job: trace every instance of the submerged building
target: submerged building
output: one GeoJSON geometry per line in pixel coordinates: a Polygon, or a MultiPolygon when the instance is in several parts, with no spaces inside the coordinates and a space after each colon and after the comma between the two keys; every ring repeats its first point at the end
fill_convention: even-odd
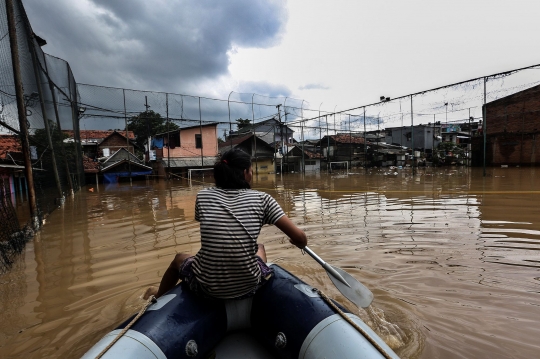
{"type": "MultiPolygon", "coordinates": [[[[487,140],[486,145],[486,163],[493,165],[540,165],[540,143],[537,142],[540,129],[540,84],[533,87],[493,101],[484,105],[486,117],[485,126],[487,140]]],[[[479,137],[475,142],[476,151],[479,155],[474,158],[475,164],[479,164],[482,159],[482,150],[483,140],[479,137]]]]}

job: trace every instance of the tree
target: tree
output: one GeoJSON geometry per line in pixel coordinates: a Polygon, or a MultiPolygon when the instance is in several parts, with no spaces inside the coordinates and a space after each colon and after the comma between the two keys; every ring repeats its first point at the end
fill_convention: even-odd
{"type": "MultiPolygon", "coordinates": [[[[76,164],[78,160],[77,155],[76,142],[66,143],[62,142],[70,136],[66,132],[59,132],[56,121],[48,120],[51,141],[56,158],[56,165],[62,173],[65,169],[65,161],[67,161],[72,172],[76,172],[76,164]]],[[[29,137],[31,147],[32,146],[36,146],[38,156],[40,160],[40,164],[44,169],[51,170],[53,167],[52,156],[52,152],[49,146],[49,137],[45,128],[41,129],[36,129],[33,135],[29,137]]]]}
{"type": "Polygon", "coordinates": [[[143,146],[149,136],[153,136],[160,133],[164,133],[168,131],[173,131],[179,129],[179,126],[170,121],[167,125],[167,120],[158,113],[151,110],[142,112],[137,115],[130,118],[128,125],[128,130],[133,132],[136,138],[136,143],[141,146],[143,146]]]}
{"type": "Polygon", "coordinates": [[[237,129],[239,130],[250,125],[250,123],[251,123],[249,119],[244,119],[240,118],[236,120],[237,124],[237,129]]]}

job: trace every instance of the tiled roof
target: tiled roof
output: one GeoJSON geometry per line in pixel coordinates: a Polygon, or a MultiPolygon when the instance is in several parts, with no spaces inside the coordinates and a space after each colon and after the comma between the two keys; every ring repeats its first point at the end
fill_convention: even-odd
{"type": "Polygon", "coordinates": [[[89,173],[95,173],[99,172],[99,162],[94,162],[94,160],[84,155],[83,156],[83,160],[84,172],[89,173]]]}
{"type": "MultiPolygon", "coordinates": [[[[115,132],[114,130],[80,130],[80,134],[81,140],[90,139],[95,139],[97,140],[106,138],[115,132]]],[[[65,130],[67,131],[62,131],[67,134],[71,137],[73,137],[73,131],[71,130],[65,130]]],[[[135,139],[135,135],[132,131],[128,131],[129,137],[131,139],[135,139]]],[[[126,131],[116,131],[120,134],[125,137],[125,135],[126,131]]]]}
{"type": "Polygon", "coordinates": [[[316,158],[323,158],[323,157],[320,153],[316,153],[306,150],[304,150],[304,152],[307,156],[307,157],[311,159],[316,158]]]}
{"type": "Polygon", "coordinates": [[[334,135],[329,137],[333,139],[333,140],[339,143],[346,143],[363,144],[364,142],[364,138],[362,137],[353,136],[349,135],[334,135]]]}
{"type": "Polygon", "coordinates": [[[7,157],[7,153],[10,152],[10,153],[17,152],[22,152],[22,149],[20,144],[19,137],[16,135],[0,135],[0,159],[4,159],[7,157]]]}
{"type": "Polygon", "coordinates": [[[219,144],[218,148],[223,148],[231,146],[236,146],[250,138],[253,137],[253,134],[248,134],[243,136],[237,137],[235,137],[231,139],[229,139],[219,144]]]}

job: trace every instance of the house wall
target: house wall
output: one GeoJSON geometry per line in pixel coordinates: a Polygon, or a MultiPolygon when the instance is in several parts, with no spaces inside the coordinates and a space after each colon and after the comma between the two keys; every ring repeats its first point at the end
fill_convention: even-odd
{"type": "MultiPolygon", "coordinates": [[[[198,127],[181,130],[180,133],[180,146],[171,149],[167,147],[163,147],[163,157],[165,158],[169,156],[169,150],[171,158],[188,157],[194,157],[201,156],[201,149],[196,147],[195,134],[201,134],[201,128],[198,127]]],[[[218,156],[217,126],[202,126],[202,156],[218,156]]]]}
{"type": "Polygon", "coordinates": [[[274,171],[274,163],[271,158],[267,158],[263,159],[259,158],[258,157],[257,161],[252,161],[253,171],[258,174],[266,174],[273,173],[274,171]]]}
{"type": "Polygon", "coordinates": [[[134,148],[130,145],[128,148],[126,138],[123,137],[119,135],[115,134],[106,139],[102,142],[100,143],[98,147],[98,151],[100,152],[100,155],[103,155],[103,150],[104,148],[108,148],[110,149],[110,153],[111,155],[115,152],[121,148],[129,149],[127,150],[132,153],[134,153],[134,148]]]}
{"type": "MultiPolygon", "coordinates": [[[[429,149],[433,147],[436,148],[441,141],[434,139],[434,135],[440,135],[441,130],[439,126],[414,126],[414,148],[429,149]]],[[[388,131],[392,131],[391,137],[386,135],[385,142],[389,144],[397,144],[406,147],[411,148],[412,142],[412,138],[407,136],[411,131],[411,127],[405,127],[386,128],[388,131]]]]}
{"type": "MultiPolygon", "coordinates": [[[[287,139],[287,138],[291,137],[292,138],[295,131],[287,127],[285,123],[281,123],[282,129],[280,131],[280,125],[279,121],[275,120],[262,123],[256,124],[255,129],[255,133],[257,137],[258,137],[267,143],[272,143],[276,141],[281,141],[281,135],[283,132],[283,138],[287,139]]],[[[244,131],[240,130],[238,134],[245,133],[249,133],[253,131],[251,128],[249,131],[245,130],[244,131]]]]}
{"type": "Polygon", "coordinates": [[[320,169],[320,160],[318,159],[306,159],[305,171],[319,171],[320,169]],[[306,164],[309,162],[315,162],[315,164],[313,165],[306,164]]]}

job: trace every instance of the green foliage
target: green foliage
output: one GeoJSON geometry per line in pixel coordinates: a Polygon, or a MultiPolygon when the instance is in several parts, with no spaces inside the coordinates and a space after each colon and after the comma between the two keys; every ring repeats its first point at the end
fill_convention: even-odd
{"type": "Polygon", "coordinates": [[[141,146],[144,144],[149,136],[153,136],[160,133],[164,133],[168,131],[173,131],[180,128],[170,120],[168,125],[166,120],[158,113],[150,110],[142,112],[139,114],[130,118],[128,125],[128,130],[133,132],[136,138],[136,143],[141,146]]]}
{"type": "Polygon", "coordinates": [[[452,142],[440,142],[437,148],[434,152],[432,160],[435,165],[451,164],[454,161],[460,158],[463,158],[464,154],[464,148],[461,147],[452,142]]]}
{"type": "Polygon", "coordinates": [[[250,125],[251,123],[249,119],[244,119],[240,118],[236,120],[237,124],[237,129],[239,130],[250,125]]]}
{"type": "MultiPolygon", "coordinates": [[[[64,139],[69,138],[68,134],[59,132],[56,121],[48,120],[50,135],[53,148],[56,156],[57,166],[64,166],[64,163],[58,161],[63,161],[62,157],[65,155],[69,164],[75,164],[77,159],[76,145],[73,143],[63,143],[64,139]]],[[[41,163],[45,169],[52,169],[52,159],[51,155],[52,151],[49,147],[49,140],[47,135],[47,131],[44,127],[43,129],[36,129],[34,135],[30,136],[30,146],[37,146],[38,157],[41,157],[41,163]],[[41,156],[44,151],[45,155],[41,156]]]]}

